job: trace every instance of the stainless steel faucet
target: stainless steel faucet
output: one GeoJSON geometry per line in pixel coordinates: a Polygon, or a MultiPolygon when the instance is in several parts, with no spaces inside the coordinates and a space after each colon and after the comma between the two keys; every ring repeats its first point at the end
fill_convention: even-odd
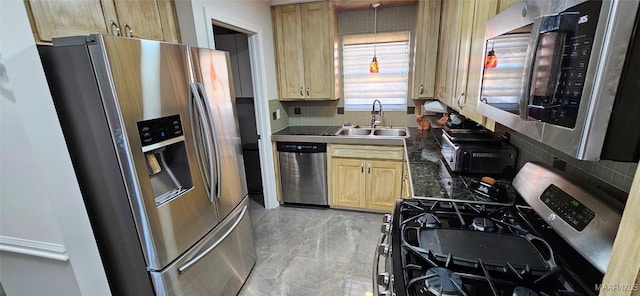
{"type": "Polygon", "coordinates": [[[376,121],[376,115],[375,106],[376,102],[377,102],[379,106],[379,110],[378,114],[382,117],[384,116],[383,110],[381,102],[377,99],[373,101],[371,115],[372,113],[371,124],[371,128],[375,128],[375,126],[381,123],[380,121],[376,121]]]}

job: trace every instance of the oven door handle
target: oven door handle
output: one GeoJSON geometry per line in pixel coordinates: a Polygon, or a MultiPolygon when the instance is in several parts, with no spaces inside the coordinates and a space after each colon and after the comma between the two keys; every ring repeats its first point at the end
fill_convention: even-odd
{"type": "MultiPolygon", "coordinates": [[[[373,266],[372,278],[373,288],[373,295],[376,296],[380,295],[379,287],[378,283],[379,269],[379,263],[381,255],[380,251],[381,247],[386,239],[388,234],[390,233],[391,216],[387,214],[381,228],[381,234],[375,249],[374,255],[373,266]]],[[[391,285],[392,285],[390,280],[387,280],[389,284],[389,290],[392,289],[391,285]]],[[[388,253],[385,255],[390,256],[390,254],[388,253]]],[[[385,293],[386,296],[391,294],[385,293]]],[[[386,275],[389,277],[391,275],[386,275]]]]}
{"type": "Polygon", "coordinates": [[[379,270],[379,266],[380,254],[378,246],[379,246],[383,243],[386,238],[386,234],[382,233],[379,238],[378,243],[376,246],[374,256],[374,263],[372,276],[373,286],[373,295],[376,296],[380,295],[379,292],[379,288],[377,280],[379,270]]]}

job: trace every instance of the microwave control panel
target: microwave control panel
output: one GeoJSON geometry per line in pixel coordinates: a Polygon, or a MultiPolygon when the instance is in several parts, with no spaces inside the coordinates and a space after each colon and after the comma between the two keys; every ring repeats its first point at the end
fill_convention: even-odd
{"type": "Polygon", "coordinates": [[[591,54],[592,47],[602,3],[598,1],[588,1],[571,8],[559,15],[545,16],[541,24],[540,37],[537,49],[537,54],[540,64],[552,64],[551,69],[538,66],[538,72],[534,74],[534,84],[544,84],[543,91],[533,94],[528,108],[529,117],[554,124],[571,128],[575,127],[576,121],[585,83],[585,78],[591,54]],[[560,43],[556,45],[549,45],[549,40],[560,43]],[[551,50],[553,54],[544,54],[551,50]],[[549,56],[548,60],[544,60],[545,56],[549,56]],[[551,56],[556,56],[555,61],[551,56]]]}

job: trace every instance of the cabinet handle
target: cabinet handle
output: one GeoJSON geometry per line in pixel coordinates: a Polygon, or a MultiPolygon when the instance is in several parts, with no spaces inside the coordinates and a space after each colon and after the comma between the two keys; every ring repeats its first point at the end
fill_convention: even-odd
{"type": "Polygon", "coordinates": [[[424,92],[424,86],[422,85],[420,85],[420,90],[419,94],[422,95],[424,92]]]}
{"type": "Polygon", "coordinates": [[[310,95],[310,91],[308,86],[306,89],[306,94],[308,98],[310,95]]]}
{"type": "Polygon", "coordinates": [[[111,22],[111,28],[115,27],[115,35],[117,36],[121,36],[121,34],[120,29],[118,25],[114,20],[110,20],[111,22]]]}
{"type": "Polygon", "coordinates": [[[371,174],[371,163],[369,163],[368,166],[368,173],[371,174]]]}
{"type": "Polygon", "coordinates": [[[303,94],[304,88],[302,87],[300,87],[300,94],[303,98],[304,96],[304,92],[303,94]]]}
{"type": "Polygon", "coordinates": [[[361,163],[361,173],[364,173],[364,163],[361,163]]]}
{"type": "Polygon", "coordinates": [[[458,98],[457,103],[460,108],[463,108],[464,106],[464,92],[462,92],[458,98]]]}
{"type": "Polygon", "coordinates": [[[125,29],[125,35],[128,31],[129,36],[127,37],[133,37],[133,32],[131,27],[128,23],[124,22],[123,24],[125,29]]]}

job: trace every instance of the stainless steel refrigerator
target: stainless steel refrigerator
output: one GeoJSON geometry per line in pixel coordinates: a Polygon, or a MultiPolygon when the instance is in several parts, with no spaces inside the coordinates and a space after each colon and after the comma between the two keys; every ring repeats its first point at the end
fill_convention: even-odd
{"type": "Polygon", "coordinates": [[[98,245],[113,295],[236,295],[241,288],[255,263],[256,258],[248,207],[246,182],[227,53],[175,44],[103,35],[92,35],[54,39],[53,46],[39,46],[40,55],[98,245]]]}

